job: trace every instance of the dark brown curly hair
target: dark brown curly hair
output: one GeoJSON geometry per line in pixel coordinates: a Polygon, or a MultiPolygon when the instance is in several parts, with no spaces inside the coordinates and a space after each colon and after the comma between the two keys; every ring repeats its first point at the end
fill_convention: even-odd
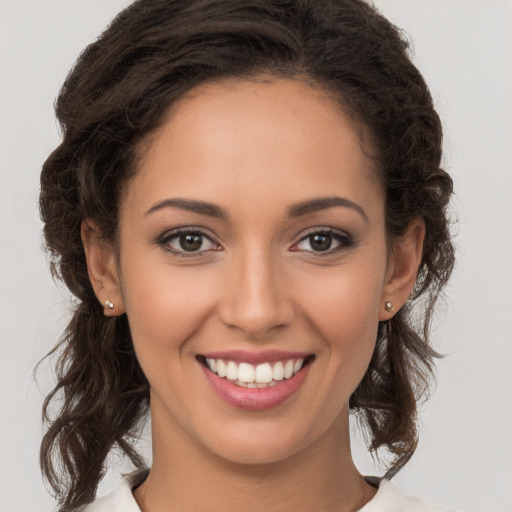
{"type": "Polygon", "coordinates": [[[417,445],[416,417],[418,400],[427,392],[437,352],[429,345],[428,336],[434,305],[452,270],[455,255],[450,238],[447,205],[452,192],[452,180],[441,167],[442,128],[425,81],[410,59],[408,43],[400,31],[371,6],[361,0],[138,0],[118,15],[100,37],[85,49],[67,78],[56,102],[56,113],[62,129],[62,142],[45,161],[41,176],[40,209],[52,272],[65,283],[75,297],[73,316],[58,345],[57,384],[44,402],[43,417],[48,426],[40,451],[41,470],[54,491],[62,511],[71,511],[93,500],[110,451],[118,447],[140,468],[144,463],[131,442],[148,415],[149,385],[135,357],[126,315],[106,318],[90,283],[80,232],[81,222],[88,217],[98,225],[104,237],[115,243],[118,223],[120,195],[127,180],[136,173],[140,146],[163,121],[170,107],[189,90],[201,83],[227,78],[254,79],[264,75],[308,81],[335,97],[341,107],[371,134],[371,151],[386,191],[386,223],[389,240],[404,233],[414,218],[422,217],[426,226],[423,254],[415,290],[418,306],[412,315],[409,302],[389,322],[380,323],[376,347],[367,372],[350,399],[350,407],[366,426],[370,451],[387,448],[392,456],[386,475],[391,477],[409,460],[417,445]]]}

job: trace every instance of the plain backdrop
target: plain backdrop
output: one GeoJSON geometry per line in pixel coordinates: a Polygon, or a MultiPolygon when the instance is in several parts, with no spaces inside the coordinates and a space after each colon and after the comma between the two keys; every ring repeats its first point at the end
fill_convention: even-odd
{"type": "MultiPolygon", "coordinates": [[[[415,52],[414,59],[429,83],[445,129],[445,165],[455,181],[456,194],[452,210],[457,222],[455,240],[458,250],[458,264],[447,295],[445,312],[438,316],[433,336],[435,348],[448,356],[438,364],[438,387],[421,412],[421,440],[417,453],[395,480],[405,491],[434,503],[466,510],[491,511],[512,510],[512,252],[512,2],[505,0],[379,0],[375,4],[413,39],[415,52]]],[[[38,446],[41,436],[40,411],[43,398],[54,382],[49,367],[43,364],[36,383],[32,376],[33,365],[55,344],[68,316],[67,293],[52,282],[41,246],[41,227],[37,207],[39,173],[42,162],[59,141],[52,105],[61,84],[79,52],[97,36],[115,14],[130,2],[126,0],[0,0],[0,455],[0,511],[52,511],[55,505],[45,490],[38,467],[38,446]]],[[[356,461],[365,475],[377,472],[357,439],[354,448],[356,461]]],[[[108,475],[99,492],[110,492],[121,470],[130,470],[128,465],[117,464],[108,475]]]]}

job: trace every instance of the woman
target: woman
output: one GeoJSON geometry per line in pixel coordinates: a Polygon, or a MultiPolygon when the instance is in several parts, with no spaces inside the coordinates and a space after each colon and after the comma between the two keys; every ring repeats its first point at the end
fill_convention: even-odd
{"type": "Polygon", "coordinates": [[[119,15],[100,38],[86,49],[65,82],[56,106],[64,140],[43,165],[40,207],[53,268],[77,298],[75,313],[62,339],[59,382],[44,404],[49,426],[41,447],[41,468],[60,499],[62,511],[84,506],[94,499],[108,453],[117,444],[140,470],[123,480],[116,494],[88,506],[87,510],[344,510],[427,510],[424,503],[404,497],[389,480],[411,457],[417,444],[416,402],[426,392],[436,353],[427,342],[433,306],[454,267],[446,212],[453,182],[441,168],[441,127],[425,82],[406,54],[407,47],[396,28],[363,1],[137,1],[119,15]],[[357,413],[368,430],[371,451],[387,449],[392,457],[384,480],[362,477],[351,459],[348,420],[350,411],[357,413]],[[153,463],[149,473],[130,443],[149,413],[152,426],[153,463]],[[64,403],[56,418],[49,418],[49,404],[63,393],[64,403]]]}

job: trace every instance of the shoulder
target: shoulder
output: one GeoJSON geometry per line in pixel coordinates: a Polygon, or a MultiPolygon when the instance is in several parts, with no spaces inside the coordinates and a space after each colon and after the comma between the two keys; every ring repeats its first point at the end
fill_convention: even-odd
{"type": "Polygon", "coordinates": [[[103,497],[97,499],[93,502],[85,507],[81,512],[141,512],[133,496],[132,489],[142,483],[145,479],[147,475],[147,470],[139,470],[124,476],[120,481],[115,491],[103,497]]]}
{"type": "Polygon", "coordinates": [[[460,512],[453,509],[448,509],[431,505],[417,497],[407,496],[392,482],[382,478],[377,492],[373,499],[364,506],[359,512],[460,512]]]}

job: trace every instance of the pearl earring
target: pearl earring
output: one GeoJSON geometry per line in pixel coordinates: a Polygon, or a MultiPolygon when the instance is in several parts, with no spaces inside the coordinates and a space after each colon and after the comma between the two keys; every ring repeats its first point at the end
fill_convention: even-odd
{"type": "Polygon", "coordinates": [[[392,302],[388,302],[390,301],[386,302],[385,303],[385,308],[387,312],[392,312],[394,309],[392,302]]]}

